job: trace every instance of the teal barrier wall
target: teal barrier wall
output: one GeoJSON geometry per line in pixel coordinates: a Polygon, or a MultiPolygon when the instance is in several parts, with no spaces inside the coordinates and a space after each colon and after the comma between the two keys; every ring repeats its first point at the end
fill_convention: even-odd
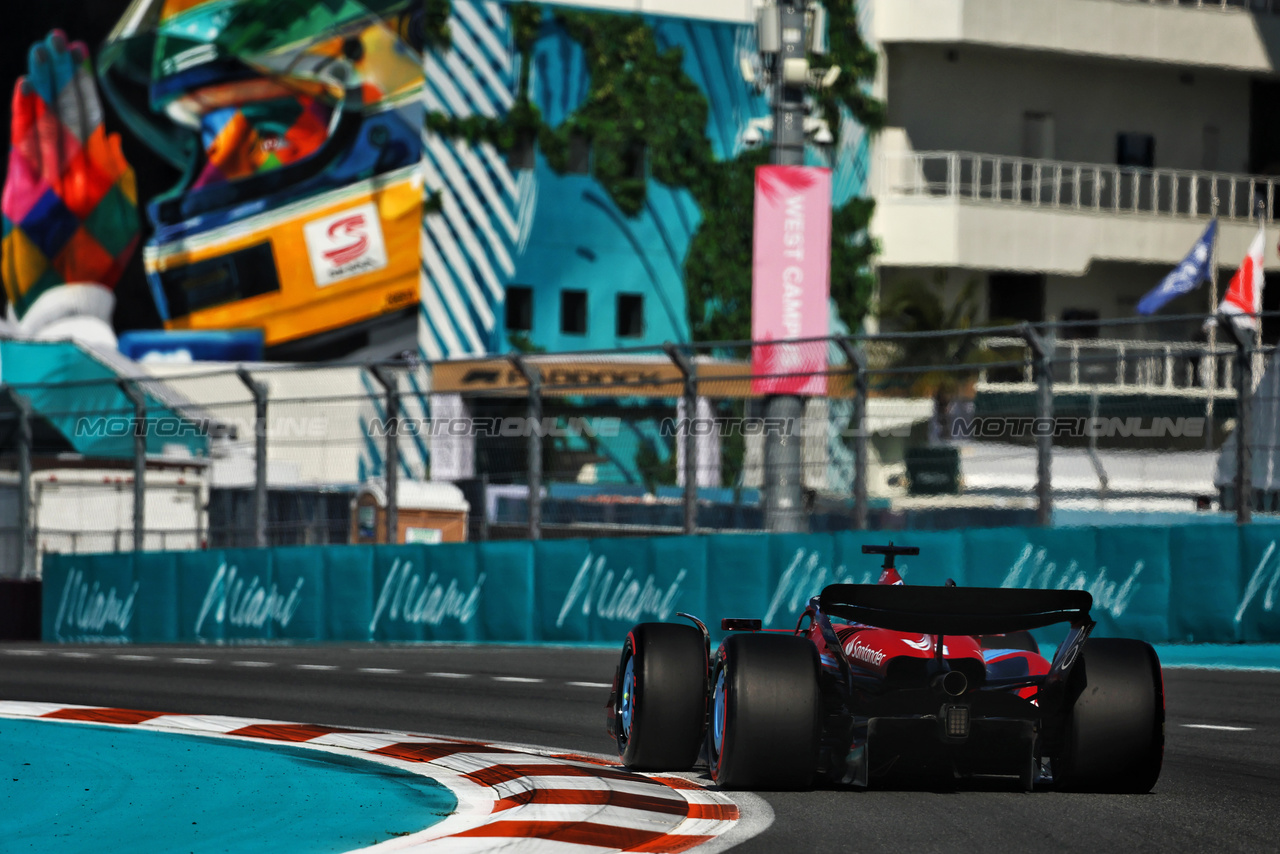
{"type": "Polygon", "coordinates": [[[50,642],[216,642],[242,640],[617,642],[636,621],[673,619],[678,610],[699,615],[714,627],[723,616],[761,616],[769,627],[791,627],[810,597],[832,582],[874,582],[879,559],[861,554],[861,545],[894,539],[921,548],[921,555],[899,563],[908,584],[941,584],[951,577],[960,585],[1083,589],[1092,592],[1099,634],[1178,642],[1278,641],[1280,631],[1280,524],[1246,526],[1033,528],[901,533],[861,532],[809,535],[734,534],[687,537],[389,546],[330,546],[95,555],[49,555],[44,558],[43,635],[50,642]]]}

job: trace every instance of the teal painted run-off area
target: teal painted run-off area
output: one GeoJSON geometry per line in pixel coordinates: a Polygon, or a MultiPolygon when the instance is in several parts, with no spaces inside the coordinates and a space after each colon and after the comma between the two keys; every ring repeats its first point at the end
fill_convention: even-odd
{"type": "Polygon", "coordinates": [[[0,719],[0,850],[8,854],[83,854],[154,852],[308,854],[312,852],[340,852],[364,847],[427,828],[451,814],[457,803],[453,793],[434,780],[375,762],[311,749],[73,723],[0,719]]]}
{"type": "Polygon", "coordinates": [[[808,599],[833,582],[874,583],[880,559],[860,553],[863,545],[891,541],[920,548],[920,555],[898,561],[907,584],[976,586],[1086,590],[1092,593],[1096,635],[1136,637],[1154,643],[1280,643],[1280,524],[1245,525],[1147,525],[802,534],[748,534],[380,546],[312,546],[92,555],[46,555],[43,562],[43,639],[58,642],[414,641],[617,643],[637,621],[673,619],[681,611],[702,617],[716,633],[722,617],[760,617],[768,628],[793,628],[808,599]]]}

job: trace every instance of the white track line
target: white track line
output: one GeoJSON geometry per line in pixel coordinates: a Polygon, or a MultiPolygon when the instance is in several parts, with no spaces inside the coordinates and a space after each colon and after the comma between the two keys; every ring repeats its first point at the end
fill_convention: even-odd
{"type": "Polygon", "coordinates": [[[1202,724],[1181,724],[1182,727],[1186,728],[1235,732],[1253,731],[1254,727],[1247,727],[1224,725],[1202,724]]]}

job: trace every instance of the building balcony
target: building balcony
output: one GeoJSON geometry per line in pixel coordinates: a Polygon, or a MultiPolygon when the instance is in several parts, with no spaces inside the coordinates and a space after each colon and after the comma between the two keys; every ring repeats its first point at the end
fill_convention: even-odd
{"type": "MultiPolygon", "coordinates": [[[[1217,258],[1222,271],[1238,266],[1257,230],[1257,214],[1274,223],[1280,201],[1280,178],[1066,162],[960,152],[916,152],[894,144],[897,135],[886,130],[874,161],[872,185],[877,204],[871,230],[881,245],[878,263],[883,267],[909,267],[1012,270],[1082,277],[1095,261],[1174,265],[1182,260],[1213,215],[1220,219],[1217,258]]],[[[1268,268],[1275,266],[1275,253],[1266,252],[1268,268]]]]}
{"type": "Polygon", "coordinates": [[[1275,73],[1280,41],[1280,0],[877,0],[872,19],[873,39],[881,44],[924,43],[1026,49],[1136,61],[1155,62],[1246,71],[1252,73],[1275,73]]]}

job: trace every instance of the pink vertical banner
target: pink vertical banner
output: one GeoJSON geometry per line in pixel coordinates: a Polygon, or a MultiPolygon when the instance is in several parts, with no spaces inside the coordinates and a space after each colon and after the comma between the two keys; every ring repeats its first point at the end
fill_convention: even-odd
{"type": "Polygon", "coordinates": [[[780,342],[752,348],[753,394],[826,395],[827,345],[821,342],[785,343],[790,339],[818,337],[829,335],[829,287],[832,181],[829,169],[795,166],[764,166],[757,168],[755,188],[752,321],[752,340],[780,342]]]}

